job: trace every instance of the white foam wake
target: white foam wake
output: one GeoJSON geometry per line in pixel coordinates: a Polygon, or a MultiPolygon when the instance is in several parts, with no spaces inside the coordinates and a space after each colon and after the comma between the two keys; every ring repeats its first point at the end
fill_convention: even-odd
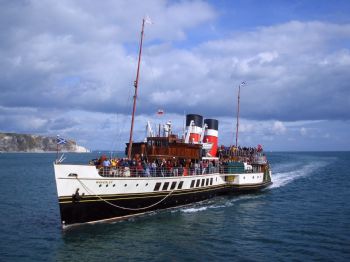
{"type": "Polygon", "coordinates": [[[203,211],[207,210],[208,206],[203,206],[205,207],[201,207],[195,208],[196,207],[190,208],[186,208],[181,210],[182,212],[187,213],[191,213],[203,211]]]}
{"type": "MultiPolygon", "coordinates": [[[[319,169],[324,167],[329,163],[326,161],[315,161],[305,164],[296,162],[283,165],[284,168],[288,169],[293,167],[293,170],[286,172],[281,172],[273,173],[272,180],[273,184],[269,187],[270,189],[282,187],[300,178],[309,176],[319,169]]],[[[191,213],[200,212],[211,209],[223,208],[232,206],[236,204],[236,202],[242,201],[249,200],[261,197],[260,195],[247,194],[249,195],[241,195],[231,199],[225,199],[224,202],[215,200],[213,201],[209,200],[209,201],[205,203],[199,204],[201,206],[194,206],[182,208],[181,207],[180,211],[186,213],[191,213]]]]}
{"type": "Polygon", "coordinates": [[[327,162],[323,162],[319,161],[321,162],[313,162],[300,167],[301,168],[297,169],[287,172],[282,172],[276,173],[272,175],[272,180],[273,184],[269,187],[272,188],[278,188],[286,185],[297,179],[301,178],[302,177],[306,177],[310,175],[315,171],[327,165],[327,162]]]}
{"type": "Polygon", "coordinates": [[[191,213],[200,212],[211,209],[215,209],[228,207],[233,206],[235,202],[242,201],[250,199],[258,198],[260,196],[252,195],[240,195],[242,196],[238,196],[232,199],[223,199],[217,203],[218,200],[212,200],[205,203],[199,204],[202,205],[206,205],[204,206],[197,206],[199,207],[194,206],[186,208],[182,208],[181,211],[182,212],[187,213],[191,213]]]}

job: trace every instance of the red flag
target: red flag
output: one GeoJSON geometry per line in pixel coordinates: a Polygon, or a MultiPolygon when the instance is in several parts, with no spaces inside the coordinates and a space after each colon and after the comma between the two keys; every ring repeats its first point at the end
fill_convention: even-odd
{"type": "Polygon", "coordinates": [[[163,109],[159,109],[157,112],[157,115],[160,116],[164,114],[164,110],[163,109]]]}

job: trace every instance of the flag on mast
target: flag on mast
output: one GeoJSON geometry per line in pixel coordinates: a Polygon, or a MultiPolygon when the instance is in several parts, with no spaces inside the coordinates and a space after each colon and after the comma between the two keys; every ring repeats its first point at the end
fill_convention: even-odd
{"type": "Polygon", "coordinates": [[[158,116],[162,116],[164,114],[164,110],[162,109],[158,109],[157,114],[158,116]]]}
{"type": "Polygon", "coordinates": [[[152,24],[150,25],[154,24],[150,17],[147,15],[146,15],[144,19],[145,19],[145,23],[148,24],[152,24]]]}
{"type": "Polygon", "coordinates": [[[68,141],[63,138],[59,137],[59,135],[57,135],[57,140],[56,138],[57,145],[66,144],[67,142],[68,141]]]}

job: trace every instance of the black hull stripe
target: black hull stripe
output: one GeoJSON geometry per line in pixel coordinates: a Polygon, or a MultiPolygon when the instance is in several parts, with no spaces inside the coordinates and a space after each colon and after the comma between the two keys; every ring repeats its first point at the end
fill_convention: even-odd
{"type": "MultiPolygon", "coordinates": [[[[126,219],[132,218],[143,215],[148,214],[153,211],[145,211],[145,212],[128,215],[103,219],[85,222],[83,223],[77,223],[66,225],[63,226],[64,229],[67,229],[71,227],[87,224],[93,224],[107,222],[111,222],[123,220],[128,220],[126,219]]],[[[170,210],[180,208],[187,207],[193,204],[194,203],[187,203],[189,204],[180,205],[166,208],[160,209],[163,210],[170,210]]],[[[201,201],[195,202],[197,203],[205,201],[205,200],[201,201]]]]}
{"type": "Polygon", "coordinates": [[[124,219],[132,216],[162,209],[172,208],[198,202],[220,195],[227,194],[230,190],[226,187],[219,188],[211,188],[213,189],[199,192],[190,192],[170,195],[167,199],[152,207],[151,205],[160,200],[165,196],[159,196],[158,199],[146,197],[137,199],[133,198],[120,200],[119,199],[109,200],[110,204],[107,203],[101,200],[96,201],[63,203],[59,203],[61,216],[62,224],[66,225],[111,219],[124,219]],[[123,206],[130,208],[134,208],[136,210],[129,210],[116,207],[117,206],[123,206]],[[147,206],[151,206],[149,209],[140,209],[147,206]],[[116,206],[111,205],[112,204],[116,206]]]}

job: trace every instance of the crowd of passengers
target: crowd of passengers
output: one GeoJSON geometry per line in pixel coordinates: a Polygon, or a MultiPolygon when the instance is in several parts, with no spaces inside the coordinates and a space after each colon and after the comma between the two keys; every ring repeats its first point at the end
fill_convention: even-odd
{"type": "Polygon", "coordinates": [[[131,160],[124,158],[110,158],[110,159],[103,155],[98,159],[92,160],[94,161],[90,163],[93,164],[98,168],[101,175],[109,176],[133,176],[137,177],[142,176],[155,176],[153,177],[162,176],[173,176],[194,175],[198,175],[219,172],[219,162],[214,160],[206,160],[186,162],[187,161],[174,159],[172,160],[158,159],[153,161],[149,161],[142,157],[137,157],[131,160]]]}
{"type": "Polygon", "coordinates": [[[258,147],[243,147],[237,146],[239,147],[233,146],[227,147],[221,146],[218,151],[218,156],[220,157],[225,156],[229,156],[246,157],[251,159],[258,153],[262,153],[263,150],[261,145],[256,146],[258,147]]]}
{"type": "Polygon", "coordinates": [[[173,159],[169,160],[163,159],[157,159],[153,161],[149,161],[142,156],[137,156],[131,160],[124,158],[108,158],[104,155],[97,159],[93,160],[89,163],[94,165],[98,168],[100,175],[109,176],[133,176],[137,177],[142,176],[155,176],[153,177],[162,176],[172,176],[195,175],[208,174],[220,172],[224,172],[225,165],[229,162],[234,161],[244,162],[251,164],[256,154],[262,152],[260,144],[257,148],[249,147],[237,147],[233,146],[229,147],[220,147],[218,151],[219,160],[209,160],[193,161],[187,162],[184,160],[173,159]]]}

